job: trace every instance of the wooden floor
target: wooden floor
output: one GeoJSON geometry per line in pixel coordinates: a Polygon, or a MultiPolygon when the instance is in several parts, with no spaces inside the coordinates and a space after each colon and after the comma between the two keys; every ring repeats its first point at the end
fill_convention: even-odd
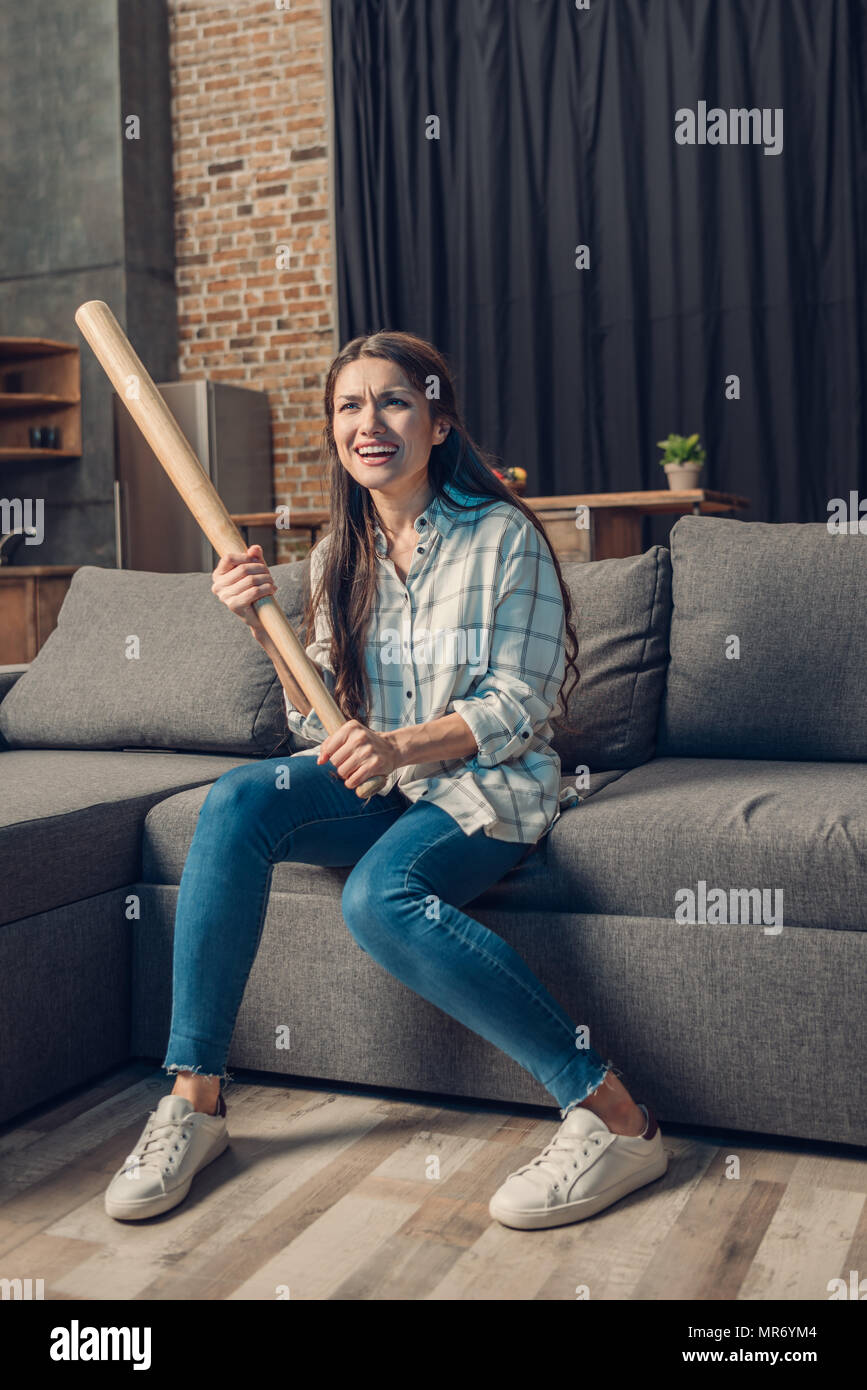
{"type": "Polygon", "coordinates": [[[663,1125],[670,1166],[666,1176],[585,1222],[551,1231],[517,1232],[489,1219],[487,1200],[508,1173],[538,1154],[558,1128],[557,1112],[391,1096],[363,1088],[289,1087],[282,1079],[236,1076],[226,1091],[230,1148],[195,1179],[189,1197],[173,1211],[144,1223],[116,1223],[103,1212],[105,1185],[133,1147],[148,1113],[171,1087],[160,1068],[137,1063],[0,1129],[0,1277],[44,1279],[45,1299],[191,1300],[196,1299],[574,1300],[580,1285],[596,1300],[828,1299],[828,1280],[867,1270],[867,1165],[861,1149],[663,1125]],[[732,1154],[740,1159],[740,1177],[726,1177],[732,1154]]]}

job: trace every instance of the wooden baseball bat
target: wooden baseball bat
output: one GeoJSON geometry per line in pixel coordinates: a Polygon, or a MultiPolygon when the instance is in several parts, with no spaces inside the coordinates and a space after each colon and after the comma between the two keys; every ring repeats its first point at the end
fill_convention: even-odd
{"type": "MultiPolygon", "coordinates": [[[[231,552],[244,553],[248,547],[182,431],[108,305],[100,300],[84,302],[75,313],[75,320],[123,402],[170,479],[208,539],[221,557],[231,552]]],[[[278,651],[329,735],[337,731],[346,720],[274,597],[264,596],[252,605],[278,651]]],[[[385,778],[374,776],[356,789],[358,796],[366,800],[384,787],[385,778]]]]}

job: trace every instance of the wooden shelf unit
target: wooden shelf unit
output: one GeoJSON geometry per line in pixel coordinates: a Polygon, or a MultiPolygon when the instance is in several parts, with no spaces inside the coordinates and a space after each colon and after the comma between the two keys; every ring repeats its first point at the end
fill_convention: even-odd
{"type": "Polygon", "coordinates": [[[15,461],[46,462],[81,458],[81,437],[80,351],[77,345],[42,338],[0,337],[0,462],[15,461]],[[59,448],[33,448],[29,441],[29,428],[43,425],[58,426],[61,436],[59,448]],[[21,377],[21,390],[8,390],[8,378],[13,372],[21,377]]]}
{"type": "Polygon", "coordinates": [[[56,625],[59,612],[77,566],[9,565],[0,566],[0,665],[32,662],[56,625]]]}

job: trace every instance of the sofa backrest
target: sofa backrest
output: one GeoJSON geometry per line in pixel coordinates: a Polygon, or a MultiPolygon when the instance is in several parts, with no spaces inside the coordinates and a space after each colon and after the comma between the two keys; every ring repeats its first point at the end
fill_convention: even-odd
{"type": "MultiPolygon", "coordinates": [[[[289,747],[281,688],[272,665],[244,625],[213,597],[209,573],[171,575],[83,566],[74,575],[55,628],[29,668],[0,703],[0,733],[11,748],[109,749],[142,747],[265,756],[289,747]]],[[[657,545],[643,555],[563,567],[571,595],[578,638],[580,679],[563,717],[554,721],[555,742],[566,776],[585,764],[591,772],[632,767],[652,757],[666,667],[671,585],[669,551],[657,545]]],[[[300,634],[309,561],[271,566],[281,606],[300,634]]]]}
{"type": "Polygon", "coordinates": [[[671,656],[658,728],[657,755],[705,756],[809,760],[865,760],[867,753],[867,542],[863,536],[830,533],[826,524],[774,524],[685,515],[671,529],[672,587],[671,656]]]}

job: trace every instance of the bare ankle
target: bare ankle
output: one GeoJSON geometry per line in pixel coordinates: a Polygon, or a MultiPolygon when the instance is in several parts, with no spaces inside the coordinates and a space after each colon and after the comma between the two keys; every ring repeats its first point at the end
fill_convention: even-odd
{"type": "Polygon", "coordinates": [[[212,1115],[216,1112],[220,1091],[220,1076],[205,1076],[188,1072],[177,1072],[171,1094],[181,1096],[190,1101],[196,1111],[212,1115]]]}
{"type": "Polygon", "coordinates": [[[613,1133],[626,1137],[639,1137],[644,1131],[647,1125],[647,1118],[643,1110],[632,1101],[631,1108],[620,1113],[606,1117],[605,1122],[613,1133]]]}
{"type": "Polygon", "coordinates": [[[600,1118],[613,1133],[631,1137],[638,1137],[646,1127],[647,1117],[614,1073],[609,1069],[600,1085],[582,1104],[600,1118]]]}

